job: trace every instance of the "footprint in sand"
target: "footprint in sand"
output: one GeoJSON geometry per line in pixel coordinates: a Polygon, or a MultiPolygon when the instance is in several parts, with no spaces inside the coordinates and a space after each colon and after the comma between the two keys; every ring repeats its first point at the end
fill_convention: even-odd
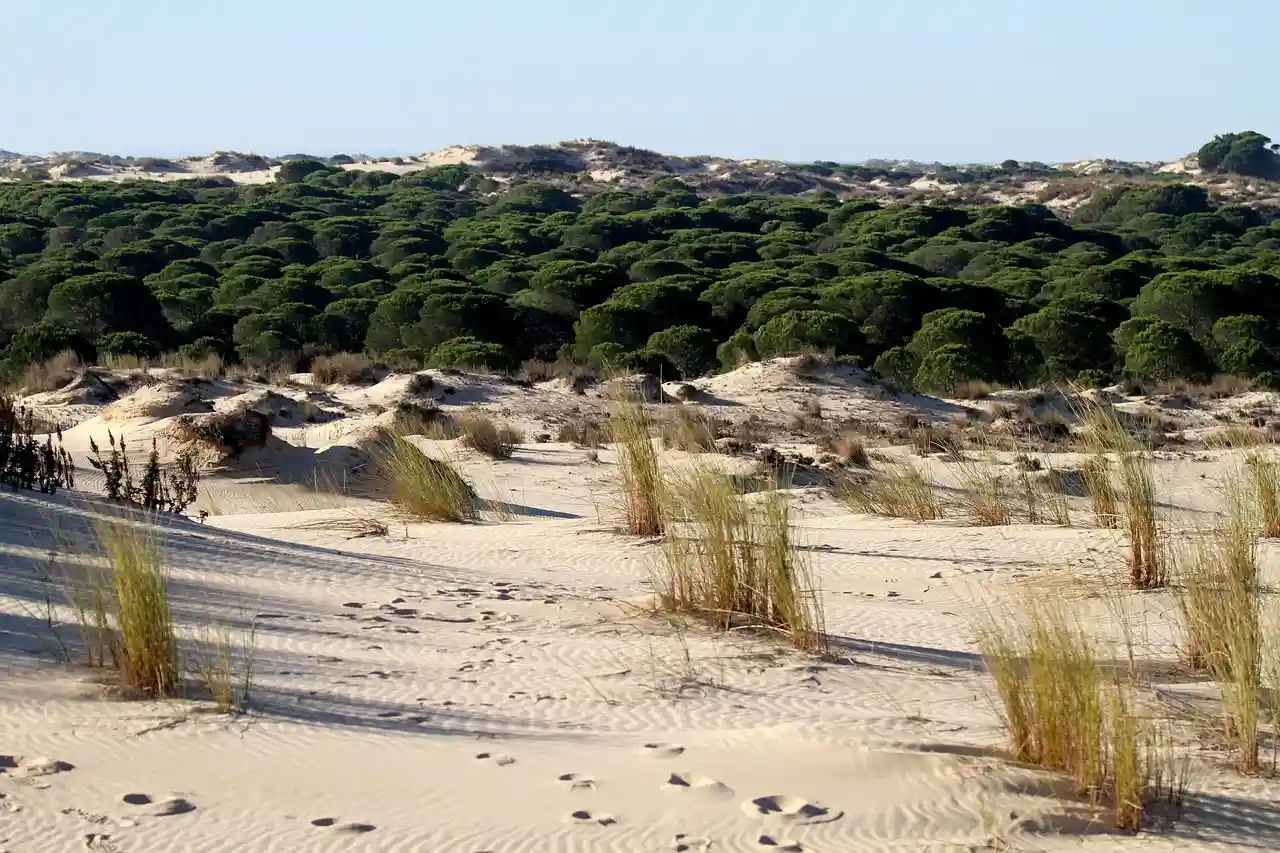
{"type": "Polygon", "coordinates": [[[748,815],[790,825],[805,825],[832,822],[843,816],[842,812],[834,811],[823,805],[807,801],[801,798],[788,795],[771,795],[747,801],[742,804],[743,811],[748,815]]]}
{"type": "Polygon", "coordinates": [[[329,829],[335,832],[345,834],[361,834],[373,831],[377,828],[371,824],[359,822],[341,822],[336,818],[326,817],[314,819],[310,822],[312,826],[329,829]]]}
{"type": "Polygon", "coordinates": [[[770,848],[787,853],[803,853],[804,849],[800,843],[789,839],[774,836],[767,834],[763,834],[756,840],[760,846],[770,848]]]}
{"type": "Polygon", "coordinates": [[[517,760],[512,757],[504,755],[486,752],[482,752],[475,755],[476,760],[492,761],[499,766],[507,766],[515,763],[517,760]]]}
{"type": "Polygon", "coordinates": [[[570,790],[595,790],[596,782],[592,777],[577,773],[567,773],[558,777],[558,780],[568,784],[570,790]]]}
{"type": "Polygon", "coordinates": [[[652,742],[644,744],[640,751],[643,754],[656,758],[674,758],[683,754],[685,749],[682,745],[662,742],[652,742]]]}
{"type": "Polygon", "coordinates": [[[168,816],[188,813],[196,810],[196,806],[183,796],[175,794],[154,798],[150,795],[142,793],[129,793],[122,796],[122,800],[125,804],[145,809],[144,813],[153,816],[168,816]]]}
{"type": "Polygon", "coordinates": [[[716,799],[732,798],[734,794],[733,789],[721,782],[712,778],[690,773],[671,773],[668,778],[661,786],[663,791],[682,793],[716,799]]]}
{"type": "Polygon", "coordinates": [[[119,853],[120,849],[111,839],[109,835],[98,833],[88,833],[85,837],[85,845],[87,849],[101,853],[119,853]]]}
{"type": "Polygon", "coordinates": [[[6,794],[0,792],[0,812],[15,813],[22,811],[22,806],[6,794]]]}
{"type": "Polygon", "coordinates": [[[709,853],[714,843],[712,839],[704,837],[693,837],[683,832],[674,836],[672,850],[676,853],[709,853]]]}
{"type": "Polygon", "coordinates": [[[27,757],[11,755],[0,755],[0,776],[8,776],[18,784],[37,789],[46,789],[51,786],[41,778],[72,770],[74,765],[59,760],[42,757],[27,757]]]}
{"type": "Polygon", "coordinates": [[[599,812],[594,812],[586,810],[578,810],[571,813],[566,819],[570,823],[581,825],[585,825],[594,824],[602,826],[611,826],[616,824],[617,820],[611,815],[599,812]]]}

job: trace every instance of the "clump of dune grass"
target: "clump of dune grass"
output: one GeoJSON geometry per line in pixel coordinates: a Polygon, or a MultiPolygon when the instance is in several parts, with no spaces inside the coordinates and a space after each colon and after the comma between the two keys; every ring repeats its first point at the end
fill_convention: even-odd
{"type": "Polygon", "coordinates": [[[1274,457],[1260,453],[1252,453],[1246,459],[1247,471],[1255,502],[1256,518],[1260,534],[1267,538],[1280,538],[1280,467],[1274,457]]]}
{"type": "Polygon", "coordinates": [[[1119,523],[1119,498],[1111,475],[1109,460],[1104,454],[1099,453],[1085,460],[1081,468],[1081,472],[1085,487],[1091,501],[1095,522],[1100,528],[1116,528],[1119,523]]]}
{"type": "Polygon", "coordinates": [[[225,714],[241,713],[247,709],[252,690],[255,655],[256,623],[252,623],[242,631],[238,644],[229,626],[217,624],[207,627],[202,637],[204,649],[194,656],[196,673],[208,691],[218,711],[225,714]]]}
{"type": "Polygon", "coordinates": [[[1205,439],[1205,446],[1214,449],[1231,449],[1252,448],[1270,443],[1269,438],[1266,433],[1254,426],[1243,424],[1235,424],[1222,428],[1205,439]]]}
{"type": "Polygon", "coordinates": [[[1088,406],[1084,416],[1084,439],[1086,447],[1094,452],[1095,459],[1111,452],[1119,455],[1119,479],[1121,487],[1118,493],[1128,533],[1129,549],[1128,565],[1131,585],[1139,589],[1161,588],[1167,581],[1167,569],[1160,545],[1153,470],[1150,456],[1139,447],[1137,442],[1125,427],[1116,408],[1099,401],[1088,406]]]}
{"type": "Polygon", "coordinates": [[[404,437],[393,435],[380,442],[373,452],[374,463],[379,476],[385,485],[387,496],[393,505],[413,519],[434,522],[455,522],[472,521],[479,517],[476,493],[466,479],[447,462],[429,456],[404,437]]]}
{"type": "Polygon", "coordinates": [[[345,352],[319,356],[311,361],[310,372],[314,382],[321,385],[336,384],[366,384],[375,381],[374,365],[371,359],[363,354],[345,352]]]}
{"type": "Polygon", "coordinates": [[[716,428],[712,420],[703,413],[684,408],[678,408],[668,417],[661,420],[659,425],[661,437],[664,448],[673,448],[692,453],[716,451],[716,428]]]}
{"type": "Polygon", "coordinates": [[[861,513],[909,519],[920,522],[942,518],[942,507],[935,491],[935,485],[927,470],[922,470],[907,462],[895,462],[884,466],[881,470],[866,476],[853,476],[845,478],[837,484],[836,497],[853,510],[861,513]]]}
{"type": "Polygon", "coordinates": [[[524,433],[506,424],[499,424],[482,412],[469,411],[462,414],[456,422],[463,444],[493,459],[504,460],[512,457],[518,445],[524,442],[524,433]]]}
{"type": "Polygon", "coordinates": [[[776,492],[763,494],[760,500],[748,500],[729,478],[717,472],[697,470],[671,487],[672,499],[679,523],[670,525],[664,546],[663,561],[656,583],[658,605],[663,611],[696,614],[723,630],[744,627],[762,628],[783,635],[800,650],[820,651],[826,648],[825,626],[813,574],[804,552],[796,547],[787,499],[776,492]]]}
{"type": "Polygon", "coordinates": [[[845,464],[863,468],[871,468],[871,460],[862,437],[851,431],[846,431],[822,446],[836,453],[845,464]]]}
{"type": "Polygon", "coordinates": [[[24,370],[21,380],[21,387],[28,394],[58,390],[74,379],[81,365],[81,361],[76,353],[70,350],[65,350],[42,362],[31,364],[24,370]]]}
{"type": "Polygon", "coordinates": [[[661,535],[665,528],[663,511],[665,486],[660,472],[658,454],[651,436],[643,407],[635,401],[623,399],[612,402],[609,414],[610,431],[618,458],[617,469],[619,497],[619,512],[623,529],[632,535],[651,536],[661,535]]]}
{"type": "Polygon", "coordinates": [[[1256,529],[1253,521],[1246,473],[1236,468],[1228,471],[1223,487],[1228,507],[1226,522],[1195,549],[1181,571],[1178,607],[1184,630],[1183,657],[1190,666],[1207,671],[1220,686],[1224,715],[1224,733],[1236,754],[1236,767],[1247,774],[1258,770],[1258,731],[1262,702],[1264,642],[1256,529]]]}
{"type": "Polygon", "coordinates": [[[994,464],[994,458],[976,458],[968,457],[957,462],[956,471],[959,482],[959,490],[953,501],[956,507],[972,524],[980,526],[998,526],[1012,524],[1014,520],[1014,496],[994,464]]]}
{"type": "Polygon", "coordinates": [[[127,523],[104,523],[97,526],[96,535],[107,562],[106,583],[95,581],[95,608],[104,590],[113,624],[116,662],[127,684],[147,694],[158,698],[171,695],[178,685],[178,652],[173,620],[168,597],[168,572],[162,563],[160,549],[155,533],[127,523]]]}
{"type": "Polygon", "coordinates": [[[978,628],[978,645],[993,678],[1013,758],[1064,774],[1072,781],[1077,791],[1095,804],[1110,806],[1116,827],[1131,830],[1140,828],[1144,814],[1159,800],[1179,801],[1185,787],[1185,775],[1169,772],[1177,763],[1171,749],[1137,707],[1132,682],[1110,671],[1095,645],[1066,612],[1061,602],[1030,599],[1019,613],[988,613],[978,628]]]}

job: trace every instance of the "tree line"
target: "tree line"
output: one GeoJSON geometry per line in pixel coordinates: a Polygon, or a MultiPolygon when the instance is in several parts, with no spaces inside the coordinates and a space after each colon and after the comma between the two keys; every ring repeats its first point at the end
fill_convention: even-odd
{"type": "MultiPolygon", "coordinates": [[[[1280,388],[1280,223],[1275,212],[1215,202],[1202,187],[1148,182],[1101,190],[1067,220],[1040,205],[976,207],[843,201],[833,195],[704,197],[672,177],[644,189],[578,194],[533,179],[504,185],[455,165],[396,175],[292,159],[269,185],[231,186],[219,181],[32,183],[0,185],[0,369],[10,379],[30,365],[71,349],[86,360],[121,354],[149,357],[164,352],[258,364],[290,363],[300,370],[320,354],[361,350],[395,368],[471,365],[510,370],[523,361],[561,359],[686,377],[732,367],[744,361],[813,349],[848,357],[903,385],[940,393],[972,380],[1028,385],[1058,379],[1100,384],[1121,378],[1202,380],[1223,372],[1280,388]]],[[[1239,144],[1256,155],[1257,140],[1232,139],[1209,156],[1222,165],[1239,144]]]]}

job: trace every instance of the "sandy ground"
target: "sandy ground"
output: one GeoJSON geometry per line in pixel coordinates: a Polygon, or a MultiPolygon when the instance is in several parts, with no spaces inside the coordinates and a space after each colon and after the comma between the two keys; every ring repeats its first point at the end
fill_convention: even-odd
{"type": "MultiPolygon", "coordinates": [[[[163,531],[175,611],[186,649],[196,652],[210,623],[257,631],[251,712],[227,718],[199,700],[125,701],[100,672],[52,662],[57,643],[45,610],[51,572],[91,557],[92,522],[120,512],[92,493],[101,481],[84,470],[76,493],[0,495],[0,852],[81,851],[493,851],[1129,851],[1271,850],[1280,846],[1280,783],[1226,770],[1224,753],[1188,726],[1193,794],[1181,819],[1135,836],[1110,832],[1107,821],[1056,788],[1051,777],[1000,758],[1003,732],[971,631],[984,608],[1028,592],[1063,591],[1103,636],[1118,634],[1116,606],[1095,594],[1100,582],[1120,571],[1121,536],[1092,527],[1079,503],[1071,526],[970,527],[953,520],[924,525],[852,514],[817,488],[792,489],[800,538],[818,573],[833,655],[816,659],[748,634],[719,635],[653,618],[645,609],[660,547],[612,531],[614,455],[552,441],[527,444],[501,463],[446,446],[488,498],[505,503],[508,520],[461,525],[405,524],[375,502],[319,493],[305,481],[319,467],[336,476],[377,412],[404,393],[408,378],[393,377],[374,387],[324,389],[327,421],[277,426],[279,445],[211,473],[203,485],[207,522],[169,518],[163,531]],[[353,538],[350,521],[370,514],[389,522],[387,537],[353,538]]],[[[820,394],[825,411],[891,419],[906,411],[943,417],[960,404],[933,400],[887,400],[854,383],[815,383],[757,366],[703,383],[725,411],[791,418],[799,401],[820,394]]],[[[176,409],[200,409],[200,399],[175,400],[162,386],[105,407],[78,407],[66,443],[81,459],[89,437],[120,429],[139,446],[165,430],[176,409]]],[[[453,405],[482,404],[552,430],[556,418],[584,417],[596,401],[474,377],[451,377],[453,405]]],[[[1159,461],[1161,492],[1188,523],[1210,516],[1223,453],[1183,453],[1159,461]]],[[[1156,593],[1125,597],[1123,606],[1153,667],[1173,659],[1172,598],[1156,593]]],[[[1169,668],[1156,690],[1181,703],[1210,695],[1169,668]]],[[[203,402],[220,407],[245,389],[212,384],[203,402]]],[[[58,609],[52,618],[74,655],[77,630],[58,609]]],[[[1270,542],[1262,555],[1274,584],[1280,559],[1270,542]]],[[[305,390],[279,388],[280,397],[303,400],[305,390]]],[[[663,459],[678,466],[690,458],[672,450],[663,459]]],[[[706,456],[730,467],[745,461],[706,456]]]]}

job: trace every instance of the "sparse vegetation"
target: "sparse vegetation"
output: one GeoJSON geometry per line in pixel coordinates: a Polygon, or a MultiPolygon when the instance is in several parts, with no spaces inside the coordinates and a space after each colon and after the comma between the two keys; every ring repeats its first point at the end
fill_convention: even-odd
{"type": "Polygon", "coordinates": [[[813,575],[804,553],[796,548],[787,499],[776,493],[768,493],[761,502],[748,502],[725,475],[700,469],[670,488],[674,520],[667,532],[663,563],[656,582],[659,607],[668,611],[697,614],[723,630],[745,626],[763,628],[783,635],[799,649],[818,652],[826,648],[825,626],[813,575]]]}
{"type": "Polygon", "coordinates": [[[194,454],[189,451],[180,452],[169,467],[161,467],[155,439],[139,480],[135,482],[123,436],[118,439],[108,430],[109,453],[104,457],[101,449],[94,439],[90,438],[90,465],[104,474],[106,496],[112,500],[124,502],[152,511],[180,513],[197,500],[200,475],[194,454]]]}
{"type": "Polygon", "coordinates": [[[935,485],[928,473],[904,461],[888,463],[874,474],[849,476],[837,483],[837,497],[856,512],[910,519],[918,522],[931,521],[942,517],[942,507],[935,490],[935,485]]]}
{"type": "Polygon", "coordinates": [[[0,484],[16,490],[39,489],[42,493],[51,494],[62,488],[74,488],[74,464],[69,454],[61,447],[62,437],[60,431],[45,435],[43,442],[38,441],[33,413],[17,405],[11,396],[0,394],[0,484]]]}

